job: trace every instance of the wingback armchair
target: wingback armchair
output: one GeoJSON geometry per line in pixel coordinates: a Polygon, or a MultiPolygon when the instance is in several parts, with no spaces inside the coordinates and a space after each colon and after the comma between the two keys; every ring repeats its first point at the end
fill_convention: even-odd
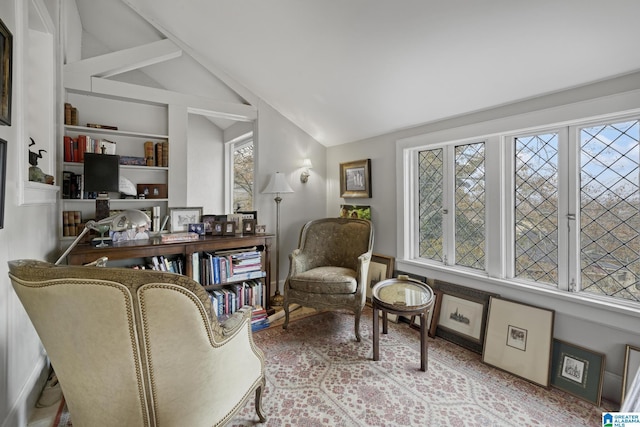
{"type": "Polygon", "coordinates": [[[256,412],[261,421],[265,420],[261,407],[261,393],[265,386],[263,353],[254,345],[250,325],[250,309],[238,312],[224,323],[218,323],[207,293],[198,283],[184,276],[147,270],[74,266],[59,266],[35,260],[9,261],[9,275],[16,293],[24,306],[42,342],[57,376],[73,422],[74,426],[118,425],[125,426],[222,426],[239,411],[250,397],[255,395],[256,412]]]}
{"type": "Polygon", "coordinates": [[[307,222],[301,230],[298,247],[290,255],[290,266],[289,273],[284,285],[284,302],[285,320],[283,328],[287,329],[289,321],[289,305],[294,303],[318,309],[347,310],[355,313],[355,333],[357,341],[361,341],[359,328],[361,314],[366,298],[366,284],[374,237],[374,231],[371,221],[360,219],[334,218],[325,218],[307,222]]]}

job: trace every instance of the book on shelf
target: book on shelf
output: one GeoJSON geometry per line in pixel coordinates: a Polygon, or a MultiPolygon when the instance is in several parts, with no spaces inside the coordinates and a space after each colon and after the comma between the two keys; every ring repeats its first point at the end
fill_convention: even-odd
{"type": "Polygon", "coordinates": [[[147,166],[156,166],[156,161],[154,146],[154,142],[152,141],[145,141],[144,146],[145,157],[147,166]]]}
{"type": "Polygon", "coordinates": [[[85,127],[100,129],[114,130],[118,130],[118,127],[116,126],[100,124],[91,123],[87,123],[85,127]]]}

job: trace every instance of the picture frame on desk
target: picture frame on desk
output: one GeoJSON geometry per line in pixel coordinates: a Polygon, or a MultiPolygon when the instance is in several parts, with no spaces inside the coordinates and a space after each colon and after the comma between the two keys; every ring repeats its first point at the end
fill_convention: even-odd
{"type": "Polygon", "coordinates": [[[215,236],[219,236],[223,235],[223,230],[225,222],[219,221],[214,221],[211,225],[211,235],[215,236]]]}
{"type": "Polygon", "coordinates": [[[183,207],[177,208],[171,207],[169,210],[171,229],[171,233],[178,232],[184,232],[188,231],[188,224],[201,222],[203,207],[183,207]]]}
{"type": "Polygon", "coordinates": [[[243,219],[242,222],[242,234],[255,234],[256,223],[256,219],[243,219]]]}
{"type": "Polygon", "coordinates": [[[201,221],[204,225],[205,233],[208,234],[213,234],[213,225],[216,221],[217,223],[216,215],[206,214],[204,216],[203,214],[201,221]]]}
{"type": "Polygon", "coordinates": [[[238,214],[242,215],[242,219],[252,219],[256,221],[257,224],[257,211],[237,211],[236,214],[238,214]]]}
{"type": "Polygon", "coordinates": [[[236,223],[233,221],[226,221],[228,222],[224,222],[223,226],[222,235],[225,236],[235,236],[236,230],[236,223]]]}

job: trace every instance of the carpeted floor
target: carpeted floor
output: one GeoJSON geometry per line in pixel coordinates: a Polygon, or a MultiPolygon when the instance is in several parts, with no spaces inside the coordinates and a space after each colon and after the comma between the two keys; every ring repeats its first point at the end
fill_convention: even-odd
{"type": "MultiPolygon", "coordinates": [[[[604,410],[554,388],[546,389],[484,364],[480,356],[439,338],[429,340],[428,372],[419,371],[420,356],[418,331],[409,327],[406,323],[389,324],[389,335],[381,335],[381,361],[372,361],[371,309],[366,309],[361,326],[362,342],[356,343],[353,331],[353,316],[345,313],[326,312],[304,317],[292,323],[286,332],[279,326],[263,330],[254,335],[255,343],[265,352],[267,385],[263,398],[263,405],[267,418],[266,426],[519,426],[601,426],[601,414],[604,410]]],[[[238,427],[258,425],[252,398],[229,425],[238,427]]],[[[62,411],[60,421],[54,427],[68,426],[67,413],[62,411]]]]}

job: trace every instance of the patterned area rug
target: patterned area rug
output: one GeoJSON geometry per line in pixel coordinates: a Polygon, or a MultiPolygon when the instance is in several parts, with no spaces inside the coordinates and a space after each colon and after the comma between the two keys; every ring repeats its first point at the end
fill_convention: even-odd
{"type": "MultiPolygon", "coordinates": [[[[418,331],[403,323],[389,323],[389,334],[380,336],[380,361],[372,362],[372,328],[371,309],[366,308],[361,324],[362,342],[356,343],[353,331],[353,316],[345,313],[326,312],[306,317],[291,323],[287,332],[279,326],[257,332],[254,336],[256,344],[265,352],[267,385],[263,398],[263,406],[267,419],[265,426],[293,426],[297,427],[332,426],[515,426],[601,426],[601,414],[604,410],[556,389],[546,389],[484,364],[480,356],[439,338],[429,339],[428,372],[419,371],[420,356],[418,331]]],[[[230,426],[241,427],[259,425],[252,398],[238,415],[231,421],[230,426]]],[[[68,413],[62,410],[54,427],[71,426],[68,413]]]]}
{"type": "MultiPolygon", "coordinates": [[[[556,389],[545,389],[482,363],[479,355],[439,338],[429,340],[428,369],[426,373],[419,370],[420,356],[418,331],[403,323],[389,323],[389,334],[380,336],[380,361],[372,362],[372,327],[371,310],[367,309],[361,323],[362,343],[355,342],[352,315],[328,312],[296,321],[285,332],[280,328],[267,329],[254,335],[257,345],[265,352],[267,385],[263,400],[268,426],[516,426],[601,426],[601,414],[604,410],[556,389]]],[[[257,419],[252,400],[230,424],[237,427],[256,425],[257,419]]]]}

